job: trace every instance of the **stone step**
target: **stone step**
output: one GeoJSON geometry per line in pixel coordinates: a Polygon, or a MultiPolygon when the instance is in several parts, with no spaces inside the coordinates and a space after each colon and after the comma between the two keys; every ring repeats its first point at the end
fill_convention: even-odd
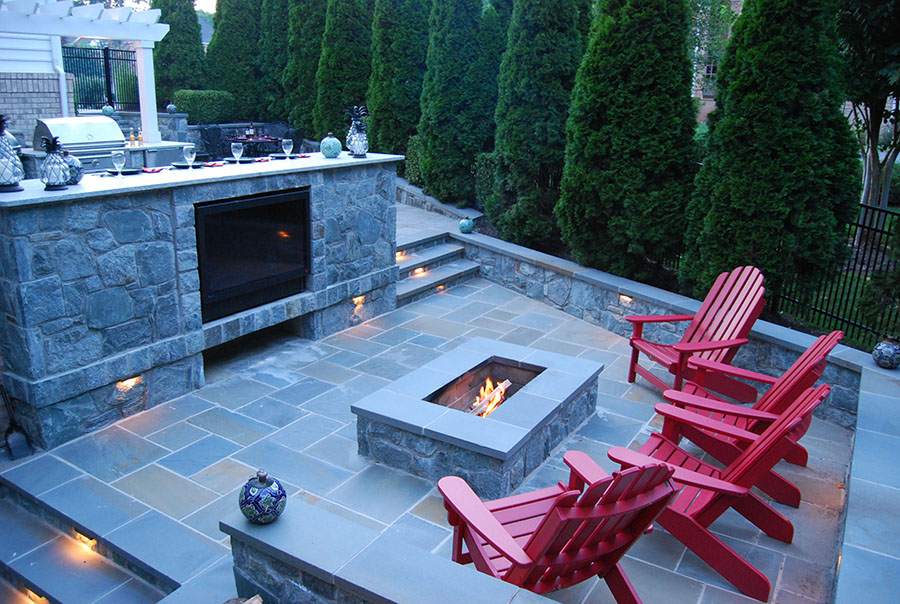
{"type": "MultiPolygon", "coordinates": [[[[139,501],[93,476],[82,473],[51,455],[35,455],[30,461],[0,472],[0,501],[5,501],[32,516],[38,516],[60,536],[73,535],[77,532],[97,541],[96,550],[106,561],[141,581],[140,585],[148,587],[153,597],[146,600],[154,602],[174,591],[223,559],[230,558],[229,550],[221,544],[139,501]],[[179,548],[172,550],[171,543],[179,543],[179,548]]],[[[63,546],[44,544],[50,556],[63,546]]],[[[0,515],[0,527],[5,524],[0,515]]]]}
{"type": "Polygon", "coordinates": [[[397,253],[409,255],[418,253],[422,250],[442,244],[449,241],[449,233],[437,231],[428,232],[419,231],[414,234],[406,237],[398,235],[396,246],[397,253]]]}
{"type": "Polygon", "coordinates": [[[462,258],[464,251],[464,247],[460,245],[449,243],[441,243],[437,245],[419,250],[414,253],[408,253],[402,256],[397,262],[399,269],[400,280],[412,275],[414,271],[421,268],[431,270],[439,266],[462,258]]]}
{"type": "Polygon", "coordinates": [[[452,285],[477,275],[480,267],[477,263],[467,260],[461,259],[442,265],[419,276],[412,276],[397,282],[397,305],[401,306],[415,300],[419,297],[433,293],[437,287],[452,285]]]}
{"type": "MultiPolygon", "coordinates": [[[[0,541],[0,575],[7,580],[8,585],[0,585],[0,596],[5,596],[10,587],[22,595],[21,601],[40,601],[39,596],[54,604],[83,604],[125,602],[140,604],[157,602],[165,595],[77,539],[63,533],[13,502],[11,497],[0,497],[0,524],[3,528],[3,537],[0,541]]],[[[18,602],[11,595],[1,601],[18,602]]]]}

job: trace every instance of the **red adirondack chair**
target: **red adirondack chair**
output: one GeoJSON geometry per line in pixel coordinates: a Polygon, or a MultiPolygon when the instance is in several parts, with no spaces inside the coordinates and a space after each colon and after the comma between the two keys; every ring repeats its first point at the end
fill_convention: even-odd
{"type": "MultiPolygon", "coordinates": [[[[690,315],[636,315],[625,317],[633,326],[633,334],[630,340],[632,352],[627,381],[634,382],[638,373],[662,391],[672,388],[681,391],[683,380],[692,378],[693,370],[688,367],[688,358],[697,357],[729,364],[740,346],[747,342],[746,337],[765,305],[762,273],[755,267],[745,266],[719,275],[696,314],[690,315]],[[642,331],[646,323],[691,321],[679,342],[672,346],[644,340],[642,331]],[[674,385],[669,385],[638,363],[640,352],[659,363],[674,375],[674,385]]],[[[756,396],[755,389],[725,375],[715,374],[706,383],[707,387],[742,402],[752,402],[756,396]]]]}
{"type": "MultiPolygon", "coordinates": [[[[670,505],[659,514],[657,522],[747,596],[768,601],[770,586],[765,576],[709,530],[710,525],[731,507],[771,537],[790,544],[794,535],[791,522],[750,491],[751,487],[783,457],[790,447],[789,433],[829,394],[830,386],[823,385],[807,390],[760,435],[752,434],[752,441],[733,462],[723,469],[706,462],[684,451],[662,434],[655,433],[637,452],[621,447],[614,447],[607,452],[611,459],[627,467],[662,461],[675,471],[673,478],[680,490],[670,505]]],[[[675,409],[684,416],[683,420],[702,422],[706,419],[692,412],[675,409]]]]}
{"type": "MultiPolygon", "coordinates": [[[[793,401],[820,378],[825,368],[827,356],[841,340],[843,332],[835,331],[820,337],[778,378],[703,359],[690,359],[689,364],[697,370],[694,381],[686,381],[682,391],[668,390],[662,395],[676,407],[695,412],[716,422],[714,430],[680,422],[671,417],[668,405],[657,405],[656,411],[667,418],[661,433],[677,444],[683,435],[724,464],[734,460],[746,446],[747,440],[738,436],[746,432],[759,434],[784,412],[793,401]],[[707,372],[716,372],[767,384],[771,386],[751,408],[723,401],[702,387],[707,372]]],[[[774,471],[770,471],[756,486],[782,504],[798,507],[801,499],[801,493],[797,487],[774,471]]],[[[809,453],[798,443],[794,441],[785,458],[790,463],[806,466],[809,453]]],[[[810,413],[793,432],[793,437],[800,438],[806,433],[813,417],[810,413]]]]}
{"type": "Polygon", "coordinates": [[[662,464],[651,460],[649,464],[608,475],[585,454],[577,451],[568,451],[563,458],[573,470],[568,487],[561,483],[557,486],[483,503],[461,477],[443,477],[437,484],[444,497],[450,523],[454,528],[452,559],[461,564],[472,562],[479,571],[538,593],[558,590],[597,576],[605,580],[617,602],[635,604],[641,602],[618,562],[666,506],[675,491],[669,480],[674,472],[662,464]]]}

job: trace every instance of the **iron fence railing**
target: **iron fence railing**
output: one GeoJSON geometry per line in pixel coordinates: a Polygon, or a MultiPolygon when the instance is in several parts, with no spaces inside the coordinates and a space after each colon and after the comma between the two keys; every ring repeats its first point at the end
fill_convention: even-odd
{"type": "MultiPolygon", "coordinates": [[[[860,211],[855,221],[845,225],[846,240],[849,253],[842,270],[834,274],[824,275],[815,283],[805,288],[789,277],[783,292],[771,304],[770,309],[785,317],[795,319],[820,331],[843,330],[847,344],[870,348],[886,333],[894,333],[900,330],[900,310],[896,307],[877,308],[875,313],[865,313],[864,304],[873,302],[865,297],[867,287],[871,287],[872,278],[897,269],[897,256],[890,253],[900,226],[900,212],[861,204],[860,211]]],[[[679,254],[666,257],[660,256],[652,257],[651,261],[666,269],[678,273],[681,258],[679,254]]]]}
{"type": "Polygon", "coordinates": [[[72,73],[74,77],[75,103],[77,112],[100,110],[106,103],[121,111],[139,111],[139,101],[135,51],[107,48],[71,47],[65,46],[62,49],[64,69],[68,73],[72,73]]]}
{"type": "Polygon", "coordinates": [[[873,313],[867,313],[864,304],[873,302],[865,297],[872,278],[898,268],[896,256],[891,254],[896,231],[900,228],[900,212],[861,204],[857,220],[846,225],[846,232],[849,255],[841,271],[833,275],[823,276],[815,286],[805,290],[790,280],[777,301],[778,312],[824,330],[842,329],[848,342],[871,348],[884,333],[895,331],[900,322],[900,310],[893,306],[879,308],[873,313]]]}

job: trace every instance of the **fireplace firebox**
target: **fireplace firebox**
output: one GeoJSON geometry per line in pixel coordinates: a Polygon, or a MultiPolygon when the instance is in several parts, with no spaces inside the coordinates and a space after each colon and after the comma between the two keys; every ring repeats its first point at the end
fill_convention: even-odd
{"type": "Polygon", "coordinates": [[[195,216],[201,298],[202,320],[207,322],[303,291],[309,268],[309,188],[228,199],[196,205],[195,216]]]}
{"type": "Polygon", "coordinates": [[[491,357],[431,394],[425,397],[425,401],[485,417],[529,382],[540,374],[545,368],[495,356],[491,357]]]}

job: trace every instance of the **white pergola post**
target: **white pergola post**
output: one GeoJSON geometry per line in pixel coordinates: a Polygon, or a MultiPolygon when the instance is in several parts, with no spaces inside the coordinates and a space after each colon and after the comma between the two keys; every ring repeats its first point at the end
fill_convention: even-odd
{"type": "Polygon", "coordinates": [[[153,52],[154,42],[137,40],[133,42],[136,53],[137,76],[141,118],[141,126],[144,142],[158,142],[162,140],[161,134],[159,130],[157,108],[157,100],[155,86],[155,78],[153,58],[153,52]]]}

